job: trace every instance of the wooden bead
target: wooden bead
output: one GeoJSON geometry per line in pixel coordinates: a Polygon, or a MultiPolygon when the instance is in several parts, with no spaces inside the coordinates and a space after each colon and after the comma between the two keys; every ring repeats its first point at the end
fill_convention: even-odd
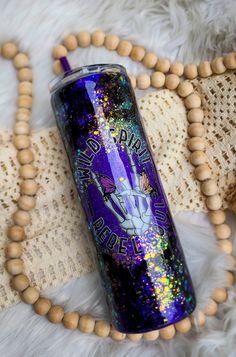
{"type": "Polygon", "coordinates": [[[20,95],[17,100],[17,104],[19,108],[28,108],[28,109],[32,107],[32,105],[33,101],[31,96],[27,95],[20,95]]]}
{"type": "Polygon", "coordinates": [[[8,243],[5,248],[5,256],[8,258],[20,258],[22,254],[23,250],[22,245],[20,243],[14,242],[10,242],[12,243],[8,243]]]}
{"type": "Polygon", "coordinates": [[[21,210],[17,210],[13,215],[13,219],[15,224],[21,226],[25,226],[29,224],[31,220],[31,218],[29,212],[28,212],[21,210]]]}
{"type": "Polygon", "coordinates": [[[18,88],[18,93],[21,95],[27,95],[32,96],[32,84],[31,82],[23,81],[25,82],[20,82],[18,88]]]}
{"type": "Polygon", "coordinates": [[[151,74],[151,85],[155,88],[162,88],[164,86],[165,82],[165,75],[161,72],[156,71],[151,74]]]}
{"type": "Polygon", "coordinates": [[[226,278],[228,286],[229,285],[233,285],[235,280],[234,278],[234,274],[231,272],[227,271],[225,272],[226,274],[226,278]]]}
{"type": "Polygon", "coordinates": [[[196,326],[204,326],[206,322],[206,317],[204,313],[200,310],[196,312],[194,312],[194,314],[190,317],[192,324],[194,324],[196,326]]]}
{"type": "Polygon", "coordinates": [[[223,224],[217,225],[215,228],[215,233],[218,239],[228,239],[231,235],[231,229],[229,225],[224,223],[223,224]]]}
{"type": "Polygon", "coordinates": [[[188,132],[189,136],[194,137],[194,136],[197,137],[202,137],[204,135],[205,131],[204,126],[200,123],[191,123],[188,128],[188,132]]]}
{"type": "Polygon", "coordinates": [[[151,77],[147,74],[141,74],[137,76],[137,87],[140,89],[145,89],[149,88],[151,83],[150,78],[151,77]]]}
{"type": "Polygon", "coordinates": [[[17,291],[24,291],[29,285],[29,280],[27,276],[23,274],[20,274],[13,277],[10,282],[12,288],[17,291]]]}
{"type": "Polygon", "coordinates": [[[91,43],[91,34],[88,32],[81,32],[77,35],[77,39],[78,45],[79,47],[84,48],[89,47],[91,43]]]}
{"type": "Polygon", "coordinates": [[[227,239],[223,239],[225,240],[220,240],[218,243],[219,247],[224,253],[228,255],[232,254],[233,250],[233,245],[231,241],[227,239]]]}
{"type": "Polygon", "coordinates": [[[19,70],[18,71],[18,72],[17,76],[19,81],[32,81],[33,76],[32,71],[31,69],[27,68],[23,68],[19,70]]]}
{"type": "Polygon", "coordinates": [[[182,63],[178,62],[171,64],[170,69],[170,73],[174,74],[180,77],[183,75],[184,71],[184,65],[182,63]]]}
{"type": "Polygon", "coordinates": [[[63,72],[63,68],[62,70],[61,64],[59,60],[55,60],[57,61],[54,61],[53,66],[53,71],[55,75],[61,75],[63,72]]]}
{"type": "Polygon", "coordinates": [[[212,298],[218,303],[224,303],[222,302],[226,301],[227,297],[227,289],[223,288],[217,288],[213,291],[212,298]]]}
{"type": "Polygon", "coordinates": [[[15,57],[17,53],[17,47],[15,43],[9,42],[10,43],[5,43],[2,47],[2,56],[7,59],[11,59],[15,57]]]}
{"type": "Polygon", "coordinates": [[[25,164],[27,165],[22,165],[19,170],[19,173],[22,178],[27,179],[31,179],[35,178],[37,174],[37,170],[34,166],[30,164],[25,164]]]}
{"type": "Polygon", "coordinates": [[[188,139],[188,147],[190,151],[203,151],[205,148],[205,143],[204,139],[196,137],[195,137],[188,139]]]}
{"type": "Polygon", "coordinates": [[[26,290],[25,289],[21,295],[22,300],[26,303],[29,304],[33,305],[39,298],[39,292],[36,288],[29,286],[26,290]]]}
{"type": "Polygon", "coordinates": [[[230,53],[228,53],[224,58],[224,64],[226,67],[226,68],[231,70],[236,68],[236,53],[234,52],[230,53]]]}
{"type": "Polygon", "coordinates": [[[110,325],[107,321],[101,320],[97,321],[96,321],[94,329],[94,333],[98,336],[101,337],[105,337],[109,336],[110,330],[111,330],[110,325]]]}
{"type": "Polygon", "coordinates": [[[218,190],[216,182],[213,180],[211,179],[206,181],[201,184],[201,190],[203,194],[207,196],[211,196],[216,194],[218,190]]]}
{"type": "Polygon", "coordinates": [[[61,59],[59,58],[63,57],[67,56],[68,52],[65,46],[61,45],[57,45],[59,46],[54,47],[52,53],[52,54],[55,60],[56,59],[61,59]]]}
{"type": "Polygon", "coordinates": [[[187,78],[192,80],[193,79],[197,77],[198,73],[197,69],[197,65],[195,64],[188,64],[184,66],[184,76],[187,78]]]}
{"type": "Polygon", "coordinates": [[[167,73],[169,71],[170,67],[170,61],[168,59],[164,58],[159,58],[157,61],[156,68],[155,68],[156,70],[161,72],[163,73],[167,73]]]}
{"type": "Polygon", "coordinates": [[[130,53],[130,57],[133,61],[140,62],[142,61],[145,55],[145,49],[142,47],[138,46],[134,46],[131,51],[130,53]]]}
{"type": "Polygon", "coordinates": [[[129,78],[131,82],[131,84],[134,90],[136,87],[136,77],[132,75],[129,75],[129,78]]]}
{"type": "Polygon", "coordinates": [[[133,45],[132,47],[132,43],[126,40],[121,40],[118,45],[117,49],[117,53],[121,56],[129,56],[132,50],[133,45]]]}
{"type": "Polygon", "coordinates": [[[160,332],[160,337],[165,340],[169,340],[173,338],[175,335],[176,331],[174,325],[170,325],[166,327],[165,327],[161,329],[160,328],[159,334],[160,332]]]}
{"type": "Polygon", "coordinates": [[[208,61],[204,61],[203,63],[199,64],[198,68],[198,72],[200,76],[204,78],[208,77],[212,75],[212,71],[210,62],[208,61]]]}
{"type": "Polygon", "coordinates": [[[65,46],[68,51],[72,51],[76,49],[78,45],[76,36],[72,34],[71,34],[67,36],[66,36],[63,41],[63,45],[65,46]]]}
{"type": "Polygon", "coordinates": [[[105,37],[105,47],[109,50],[116,50],[118,46],[119,42],[120,41],[118,36],[116,35],[110,34],[105,37]]]}
{"type": "Polygon", "coordinates": [[[209,197],[207,197],[206,202],[206,204],[209,210],[219,210],[222,206],[222,201],[221,197],[217,194],[214,195],[209,197]]]}
{"type": "Polygon", "coordinates": [[[226,68],[223,61],[223,57],[218,57],[214,59],[213,59],[211,63],[211,67],[214,74],[223,74],[226,70],[226,68]]]}
{"type": "MultiPolygon", "coordinates": [[[[30,118],[31,114],[30,110],[26,108],[19,108],[16,113],[16,120],[19,121],[24,121],[28,122],[30,118]]],[[[24,83],[26,82],[21,82],[24,83]]]]}
{"type": "Polygon", "coordinates": [[[34,197],[26,195],[21,195],[23,196],[20,196],[17,203],[18,203],[18,207],[26,211],[28,211],[32,210],[35,206],[36,205],[36,201],[34,197]]]}
{"type": "Polygon", "coordinates": [[[17,275],[22,273],[24,269],[24,265],[23,260],[18,258],[14,258],[14,259],[7,260],[5,265],[7,270],[9,274],[13,275],[17,275]]]}
{"type": "Polygon", "coordinates": [[[170,90],[173,90],[177,88],[180,82],[180,80],[178,76],[174,74],[170,74],[166,76],[165,81],[165,87],[170,90]]]}
{"type": "Polygon", "coordinates": [[[125,339],[126,335],[125,333],[122,333],[114,329],[111,329],[110,334],[110,336],[113,340],[118,342],[119,341],[123,341],[125,339]]]}
{"type": "Polygon", "coordinates": [[[127,334],[127,338],[131,341],[133,342],[137,342],[140,341],[143,335],[142,333],[137,333],[135,334],[127,334]]]}
{"type": "Polygon", "coordinates": [[[25,235],[24,228],[18,225],[14,225],[10,227],[9,227],[7,231],[7,234],[8,238],[15,242],[20,242],[24,240],[25,239],[25,235]]]}
{"type": "Polygon", "coordinates": [[[42,316],[47,314],[51,307],[51,302],[50,300],[46,298],[40,297],[34,304],[34,310],[37,314],[42,316]]]}
{"type": "Polygon", "coordinates": [[[14,129],[14,133],[18,135],[29,135],[30,131],[30,127],[29,124],[23,121],[18,121],[15,125],[14,129]]]}
{"type": "Polygon", "coordinates": [[[65,328],[70,329],[72,330],[77,329],[78,326],[79,316],[78,312],[69,312],[65,313],[62,321],[65,328]]]}
{"type": "Polygon", "coordinates": [[[95,325],[95,321],[93,317],[87,314],[88,315],[85,315],[81,316],[79,322],[78,327],[81,332],[86,333],[92,333],[94,329],[95,325]]]}
{"type": "Polygon", "coordinates": [[[159,330],[155,330],[153,331],[147,332],[143,334],[143,336],[144,340],[149,341],[155,341],[159,336],[159,330]]]}
{"type": "Polygon", "coordinates": [[[49,321],[55,324],[61,323],[62,320],[64,316],[64,309],[59,305],[52,305],[49,310],[47,314],[47,317],[49,321]]]}
{"type": "Polygon", "coordinates": [[[142,62],[145,67],[149,69],[150,69],[154,68],[157,62],[157,57],[154,53],[150,52],[146,53],[144,57],[142,62]]]}
{"type": "Polygon", "coordinates": [[[193,93],[191,94],[185,98],[184,103],[186,108],[189,109],[199,108],[201,105],[201,99],[198,94],[193,93]]]}
{"type": "Polygon", "coordinates": [[[14,58],[13,62],[15,67],[18,69],[25,67],[27,67],[31,64],[30,63],[29,59],[27,55],[23,53],[18,53],[14,58]]]}
{"type": "Polygon", "coordinates": [[[195,166],[201,165],[207,162],[207,158],[206,154],[202,151],[195,151],[191,153],[190,158],[190,162],[195,166]]]}
{"type": "Polygon", "coordinates": [[[15,135],[13,138],[13,143],[16,149],[20,150],[23,149],[28,149],[30,145],[30,139],[28,135],[15,135]]]}
{"type": "Polygon", "coordinates": [[[189,319],[188,317],[176,323],[175,326],[176,330],[181,333],[186,333],[190,331],[191,327],[191,323],[190,318],[189,319]]]}
{"type": "Polygon", "coordinates": [[[195,168],[194,172],[196,177],[199,181],[204,181],[210,178],[211,176],[211,171],[210,167],[206,164],[202,164],[195,168]]]}
{"type": "Polygon", "coordinates": [[[214,300],[210,298],[203,312],[204,312],[204,314],[208,316],[212,316],[215,315],[218,309],[218,305],[217,304],[214,300]]]}
{"type": "Polygon", "coordinates": [[[92,33],[91,37],[91,41],[92,45],[96,46],[97,47],[103,46],[105,39],[105,33],[102,31],[96,31],[92,33]]]}
{"type": "Polygon", "coordinates": [[[38,185],[36,181],[32,179],[26,179],[21,182],[20,189],[21,194],[30,195],[35,195],[37,193],[38,189],[38,185]]]}
{"type": "Polygon", "coordinates": [[[20,164],[24,165],[25,164],[29,164],[34,160],[34,156],[32,151],[29,149],[25,149],[18,151],[17,156],[17,158],[20,164]]]}
{"type": "Polygon", "coordinates": [[[192,109],[188,112],[187,117],[189,122],[192,123],[199,122],[200,124],[203,120],[204,118],[204,113],[202,109],[198,108],[193,108],[195,109],[192,109]]]}
{"type": "Polygon", "coordinates": [[[211,211],[208,213],[209,217],[210,220],[212,224],[218,225],[224,223],[226,218],[225,212],[222,210],[214,210],[216,211],[211,211]]]}
{"type": "Polygon", "coordinates": [[[178,85],[177,92],[179,95],[180,96],[184,98],[188,96],[192,93],[193,93],[194,87],[193,89],[193,85],[190,82],[185,80],[185,81],[182,82],[178,85]]]}
{"type": "Polygon", "coordinates": [[[29,135],[30,131],[30,127],[28,123],[24,121],[18,121],[15,125],[14,129],[14,133],[18,135],[29,135]]]}

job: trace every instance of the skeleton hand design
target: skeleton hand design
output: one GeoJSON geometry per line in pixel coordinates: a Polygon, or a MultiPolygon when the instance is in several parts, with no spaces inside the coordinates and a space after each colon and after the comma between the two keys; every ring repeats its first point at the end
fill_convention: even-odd
{"type": "Polygon", "coordinates": [[[120,188],[117,188],[113,182],[107,176],[103,176],[103,181],[106,180],[109,186],[107,193],[104,189],[101,179],[102,175],[97,175],[92,172],[92,177],[100,193],[105,196],[105,204],[113,213],[119,222],[121,228],[127,232],[129,236],[141,235],[148,229],[152,219],[151,200],[151,196],[145,193],[141,184],[140,176],[137,173],[135,165],[131,153],[130,155],[131,181],[127,178],[120,182],[119,183],[120,188]]]}

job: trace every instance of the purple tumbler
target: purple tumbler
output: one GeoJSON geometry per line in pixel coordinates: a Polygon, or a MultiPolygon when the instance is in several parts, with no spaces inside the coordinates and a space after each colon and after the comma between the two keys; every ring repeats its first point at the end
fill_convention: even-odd
{"type": "Polygon", "coordinates": [[[191,314],[196,304],[193,286],[164,192],[153,160],[141,122],[139,112],[132,87],[124,67],[118,65],[102,64],[82,67],[68,72],[58,79],[51,90],[51,100],[56,119],[69,159],[75,182],[96,248],[99,267],[111,315],[112,322],[116,329],[125,333],[138,333],[156,330],[175,323],[191,314]]]}

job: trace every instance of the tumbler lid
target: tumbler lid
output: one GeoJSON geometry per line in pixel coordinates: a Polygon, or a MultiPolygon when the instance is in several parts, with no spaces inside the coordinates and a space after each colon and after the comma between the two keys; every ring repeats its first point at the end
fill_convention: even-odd
{"type": "Polygon", "coordinates": [[[66,85],[83,77],[85,77],[89,75],[94,74],[105,72],[114,72],[127,74],[126,69],[124,66],[117,64],[92,64],[94,65],[89,65],[75,68],[71,70],[66,72],[59,76],[53,79],[49,84],[49,89],[51,94],[53,93],[60,88],[66,85]]]}

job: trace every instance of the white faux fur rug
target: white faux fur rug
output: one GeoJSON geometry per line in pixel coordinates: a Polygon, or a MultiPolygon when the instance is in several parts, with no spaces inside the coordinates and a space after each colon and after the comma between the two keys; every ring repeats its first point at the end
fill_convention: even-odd
{"type": "MultiPolygon", "coordinates": [[[[117,1],[107,0],[48,0],[34,1],[1,0],[0,25],[0,42],[16,40],[22,50],[29,52],[32,60],[34,75],[34,93],[33,124],[34,128],[53,125],[54,121],[50,105],[48,83],[53,77],[51,67],[51,49],[68,32],[100,29],[120,35],[155,52],[159,55],[186,62],[198,62],[236,49],[236,0],[206,0],[199,1],[183,0],[121,0],[117,1]]],[[[45,319],[35,315],[30,306],[20,304],[0,314],[0,357],[25,357],[120,356],[136,356],[142,353],[145,356],[228,356],[232,357],[236,355],[236,288],[231,287],[228,302],[221,305],[217,317],[209,318],[205,329],[198,332],[193,331],[186,336],[177,335],[175,339],[169,342],[158,340],[153,343],[134,343],[127,341],[116,344],[109,339],[100,339],[92,335],[86,336],[76,331],[72,332],[48,323],[45,319]]],[[[194,214],[189,212],[179,214],[175,219],[195,285],[199,307],[203,307],[214,286],[224,286],[224,277],[222,269],[228,267],[227,258],[217,249],[212,228],[204,214],[194,214]]],[[[97,282],[97,275],[94,273],[47,293],[57,301],[64,304],[68,310],[77,309],[82,312],[90,312],[99,317],[106,315],[103,293],[97,282]]],[[[16,82],[14,74],[9,63],[1,60],[0,83],[0,127],[13,127],[16,93],[16,82]]],[[[114,53],[109,53],[102,49],[92,48],[88,50],[78,50],[69,58],[74,66],[102,62],[118,62],[126,65],[129,72],[134,74],[143,69],[140,64],[133,64],[127,59],[120,58],[114,53]]],[[[236,239],[236,227],[235,216],[231,215],[228,219],[234,225],[233,236],[236,239]]]]}

